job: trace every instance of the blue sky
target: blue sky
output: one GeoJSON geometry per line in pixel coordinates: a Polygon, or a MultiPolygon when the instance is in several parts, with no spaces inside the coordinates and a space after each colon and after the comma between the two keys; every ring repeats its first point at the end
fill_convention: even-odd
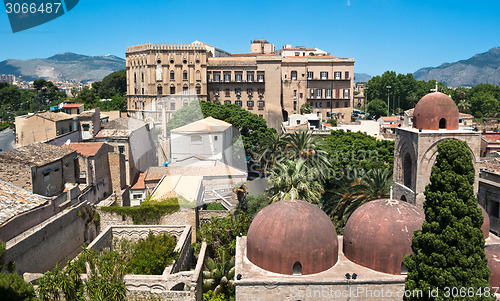
{"type": "Polygon", "coordinates": [[[25,31],[12,34],[6,11],[0,12],[0,61],[11,58],[19,59],[42,58],[66,51],[89,55],[102,55],[111,54],[124,57],[127,46],[145,43],[186,43],[199,40],[233,53],[248,52],[251,39],[265,38],[279,48],[286,44],[317,47],[337,56],[355,58],[355,72],[377,75],[389,70],[404,73],[413,72],[420,68],[468,58],[477,53],[488,51],[492,47],[500,46],[500,0],[477,1],[377,0],[281,1],[180,1],[80,0],[79,4],[68,13],[50,22],[25,31]]]}

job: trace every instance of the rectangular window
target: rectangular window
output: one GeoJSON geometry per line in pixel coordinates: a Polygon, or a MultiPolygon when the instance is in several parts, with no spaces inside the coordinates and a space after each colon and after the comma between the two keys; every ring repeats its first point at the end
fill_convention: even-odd
{"type": "Polygon", "coordinates": [[[316,89],[316,98],[321,98],[322,96],[322,90],[320,89],[316,89]]]}
{"type": "Polygon", "coordinates": [[[330,89],[326,89],[326,98],[332,98],[332,90],[330,89]]]}
{"type": "Polygon", "coordinates": [[[231,74],[228,72],[224,72],[224,81],[226,82],[230,82],[231,78],[231,74]]]}
{"type": "Polygon", "coordinates": [[[307,74],[307,78],[308,80],[312,80],[313,78],[314,73],[310,71],[308,71],[307,74]]]}
{"type": "Polygon", "coordinates": [[[230,89],[225,89],[225,96],[228,97],[230,96],[230,89]]]}
{"type": "Polygon", "coordinates": [[[254,105],[254,101],[247,101],[247,107],[253,107],[254,105]]]}
{"type": "Polygon", "coordinates": [[[347,99],[350,97],[349,89],[344,89],[344,98],[347,99]]]}
{"type": "Polygon", "coordinates": [[[213,77],[214,81],[215,82],[219,82],[220,80],[220,73],[214,73],[214,79],[213,77]]]}
{"type": "Polygon", "coordinates": [[[293,98],[296,99],[297,97],[297,90],[293,90],[293,98]]]}
{"type": "Polygon", "coordinates": [[[321,75],[321,79],[324,80],[328,79],[328,72],[321,72],[320,75],[321,75]]]}
{"type": "Polygon", "coordinates": [[[236,103],[235,104],[241,107],[242,105],[242,101],[238,100],[234,102],[236,103]]]}
{"type": "Polygon", "coordinates": [[[247,72],[247,81],[249,82],[253,82],[254,80],[254,73],[252,72],[247,72]]]}
{"type": "Polygon", "coordinates": [[[341,78],[341,72],[335,72],[334,74],[335,80],[340,80],[341,78]]]}
{"type": "Polygon", "coordinates": [[[347,70],[345,73],[345,79],[351,79],[349,77],[349,73],[347,70]]]}

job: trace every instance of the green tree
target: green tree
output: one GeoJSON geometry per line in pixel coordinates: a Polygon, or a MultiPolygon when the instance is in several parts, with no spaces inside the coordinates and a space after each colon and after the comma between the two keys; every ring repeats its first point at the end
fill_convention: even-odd
{"type": "Polygon", "coordinates": [[[4,266],[4,257],[6,249],[6,243],[0,240],[0,299],[5,300],[19,301],[26,300],[36,300],[33,287],[31,284],[24,281],[23,277],[15,273],[13,264],[9,264],[9,273],[7,274],[1,272],[4,266]]]}
{"type": "Polygon", "coordinates": [[[317,179],[318,175],[316,169],[307,165],[305,159],[300,159],[296,161],[286,160],[288,161],[280,162],[272,169],[269,179],[269,186],[267,193],[271,202],[276,202],[281,200],[298,199],[316,204],[320,204],[324,188],[320,181],[317,179]]]}
{"type": "MultiPolygon", "coordinates": [[[[473,188],[475,173],[471,155],[466,142],[455,140],[446,140],[438,144],[438,154],[430,176],[430,183],[425,190],[426,201],[424,202],[425,220],[422,226],[422,230],[415,231],[412,242],[412,249],[415,254],[405,255],[404,263],[408,269],[408,275],[405,281],[405,289],[411,291],[420,290],[424,292],[424,298],[408,297],[404,300],[439,300],[452,299],[444,296],[445,288],[471,289],[475,292],[489,287],[489,276],[490,272],[484,250],[485,243],[481,229],[483,218],[475,197],[473,188]],[[440,297],[436,298],[425,296],[425,292],[439,288],[440,297]]],[[[490,298],[478,295],[463,298],[455,297],[454,300],[486,300],[490,298]]]]}
{"type": "Polygon", "coordinates": [[[368,113],[372,116],[375,116],[375,118],[379,118],[379,117],[387,115],[387,104],[383,101],[379,99],[373,99],[369,104],[367,109],[368,113]]]}
{"type": "Polygon", "coordinates": [[[303,114],[308,114],[312,113],[312,107],[310,103],[304,103],[300,108],[300,113],[303,114]]]}

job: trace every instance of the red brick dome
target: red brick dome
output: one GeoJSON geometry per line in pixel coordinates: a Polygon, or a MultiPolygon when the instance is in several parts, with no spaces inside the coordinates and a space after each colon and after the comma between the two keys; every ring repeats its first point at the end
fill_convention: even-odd
{"type": "Polygon", "coordinates": [[[488,266],[490,269],[490,287],[500,287],[500,245],[487,245],[485,248],[485,253],[486,257],[488,260],[488,266]]]}
{"type": "Polygon", "coordinates": [[[439,92],[435,92],[426,95],[420,99],[414,110],[413,119],[413,128],[421,128],[425,130],[436,130],[440,129],[455,130],[459,129],[459,111],[454,101],[447,95],[439,92]]]}
{"type": "Polygon", "coordinates": [[[425,218],[424,212],[419,209],[415,206],[403,201],[384,199],[368,202],[357,209],[350,217],[344,229],[343,244],[343,250],[346,257],[356,263],[374,270],[391,274],[401,274],[402,270],[402,263],[405,255],[412,253],[411,244],[414,231],[420,229],[425,218]]]}
{"type": "Polygon", "coordinates": [[[299,200],[287,200],[274,203],[261,210],[253,220],[247,234],[247,256],[250,261],[261,268],[272,272],[291,275],[298,274],[304,275],[318,273],[326,270],[335,265],[338,259],[338,236],[331,220],[318,206],[299,200]]]}

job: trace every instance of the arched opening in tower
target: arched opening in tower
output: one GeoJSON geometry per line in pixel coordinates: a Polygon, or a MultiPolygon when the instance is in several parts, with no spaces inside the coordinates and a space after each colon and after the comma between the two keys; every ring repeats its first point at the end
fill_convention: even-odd
{"type": "Polygon", "coordinates": [[[412,182],[412,160],[410,155],[408,154],[410,153],[406,153],[403,160],[403,182],[406,187],[411,188],[412,182]]]}
{"type": "Polygon", "coordinates": [[[441,118],[439,122],[439,128],[442,129],[446,129],[446,120],[445,118],[441,118]]]}
{"type": "Polygon", "coordinates": [[[293,275],[302,275],[302,266],[300,262],[295,262],[293,266],[293,275]]]}

